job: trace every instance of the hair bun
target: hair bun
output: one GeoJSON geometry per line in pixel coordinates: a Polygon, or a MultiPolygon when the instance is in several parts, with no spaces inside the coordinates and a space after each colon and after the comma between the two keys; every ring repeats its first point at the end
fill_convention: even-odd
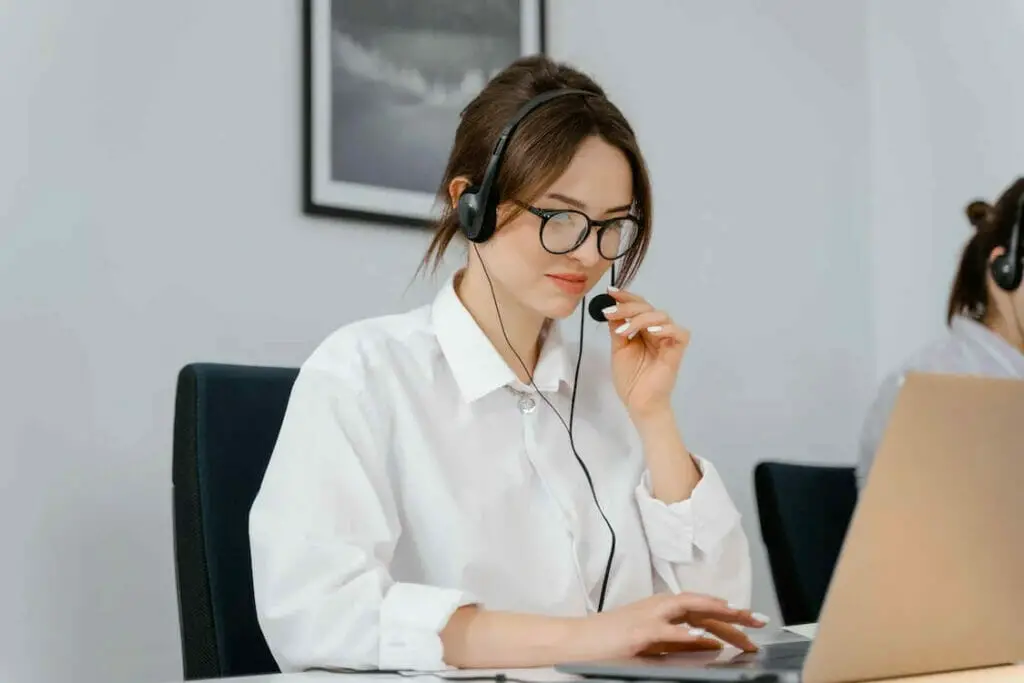
{"type": "Polygon", "coordinates": [[[974,228],[979,231],[985,229],[990,222],[994,214],[994,208],[989,202],[982,200],[974,200],[966,206],[965,213],[969,221],[974,228]]]}

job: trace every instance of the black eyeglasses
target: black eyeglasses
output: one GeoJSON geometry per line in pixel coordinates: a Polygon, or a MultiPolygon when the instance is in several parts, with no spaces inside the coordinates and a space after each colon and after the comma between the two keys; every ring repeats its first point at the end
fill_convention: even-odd
{"type": "Polygon", "coordinates": [[[580,247],[588,238],[593,227],[597,227],[598,250],[601,256],[607,260],[615,260],[627,254],[634,247],[640,232],[639,221],[637,217],[629,215],[600,220],[594,220],[581,211],[569,209],[548,210],[520,203],[523,208],[541,219],[540,232],[540,241],[545,250],[553,254],[564,254],[569,253],[580,247]]]}

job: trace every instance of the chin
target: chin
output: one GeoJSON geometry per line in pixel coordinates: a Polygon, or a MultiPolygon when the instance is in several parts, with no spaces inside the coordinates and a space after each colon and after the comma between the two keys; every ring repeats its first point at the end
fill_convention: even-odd
{"type": "Polygon", "coordinates": [[[544,302],[540,305],[536,307],[537,312],[547,318],[559,320],[565,319],[571,316],[578,308],[580,304],[581,298],[564,298],[560,297],[559,299],[552,299],[544,302]]]}

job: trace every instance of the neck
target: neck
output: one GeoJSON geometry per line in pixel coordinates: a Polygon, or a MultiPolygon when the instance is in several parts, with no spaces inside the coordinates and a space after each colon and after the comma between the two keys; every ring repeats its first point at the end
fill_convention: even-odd
{"type": "Polygon", "coordinates": [[[541,333],[546,330],[546,319],[534,312],[526,309],[505,292],[495,282],[493,295],[486,276],[479,264],[472,264],[456,276],[455,291],[463,304],[519,380],[526,384],[530,384],[530,376],[534,373],[542,342],[541,333]],[[495,300],[500,311],[500,320],[495,304],[495,300]]]}

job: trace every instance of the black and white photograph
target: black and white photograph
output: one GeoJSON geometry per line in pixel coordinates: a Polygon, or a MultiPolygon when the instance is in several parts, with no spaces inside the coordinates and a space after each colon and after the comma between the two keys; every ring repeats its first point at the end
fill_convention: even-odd
{"type": "Polygon", "coordinates": [[[358,217],[416,225],[428,224],[438,214],[437,193],[461,111],[494,75],[520,56],[543,52],[544,0],[305,0],[305,84],[305,207],[306,213],[358,217]]]}

